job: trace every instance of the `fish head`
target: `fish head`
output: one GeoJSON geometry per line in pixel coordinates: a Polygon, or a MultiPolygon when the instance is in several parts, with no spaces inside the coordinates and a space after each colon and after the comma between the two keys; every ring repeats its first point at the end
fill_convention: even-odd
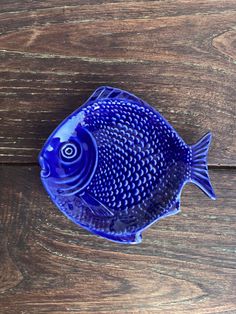
{"type": "Polygon", "coordinates": [[[41,178],[44,185],[47,190],[52,197],[63,196],[70,196],[82,193],[89,184],[95,172],[97,164],[97,147],[96,142],[92,134],[80,122],[82,121],[76,116],[72,116],[64,121],[52,134],[48,139],[42,149],[39,155],[39,163],[41,167],[41,178]]]}

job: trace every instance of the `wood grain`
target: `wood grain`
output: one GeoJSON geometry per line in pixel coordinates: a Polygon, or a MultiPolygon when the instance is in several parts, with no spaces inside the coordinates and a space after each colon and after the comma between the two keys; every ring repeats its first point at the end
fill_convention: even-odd
{"type": "Polygon", "coordinates": [[[0,262],[0,313],[7,313],[123,313],[170,313],[183,314],[191,312],[196,313],[236,313],[235,297],[236,291],[236,261],[235,257],[236,213],[235,195],[236,171],[215,170],[211,171],[212,180],[219,198],[215,203],[208,199],[193,186],[186,186],[182,196],[182,212],[176,216],[161,220],[145,232],[142,244],[134,246],[115,244],[92,235],[73,224],[58,211],[47,197],[39,181],[39,167],[19,166],[0,166],[0,175],[2,188],[0,218],[1,223],[0,236],[1,247],[0,262]]]}
{"type": "Polygon", "coordinates": [[[1,1],[0,7],[0,162],[35,163],[42,144],[57,124],[84,101],[96,87],[107,84],[127,89],[141,97],[157,108],[170,122],[189,144],[195,142],[210,129],[213,133],[214,139],[209,160],[210,165],[236,166],[236,143],[235,139],[236,111],[236,64],[235,47],[236,25],[236,4],[233,0],[191,1],[64,1],[1,1]]]}
{"type": "Polygon", "coordinates": [[[236,313],[236,248],[235,244],[236,230],[236,139],[236,2],[232,0],[180,0],[172,1],[106,0],[49,0],[45,1],[21,0],[0,0],[0,221],[0,314],[81,313],[111,314],[138,313],[183,314],[236,313]],[[60,121],[84,102],[94,89],[101,85],[110,85],[126,89],[144,99],[159,110],[189,144],[196,142],[206,131],[211,130],[213,134],[213,141],[209,155],[210,173],[218,198],[215,202],[208,199],[195,187],[188,185],[184,190],[181,201],[182,212],[176,216],[161,220],[144,233],[142,244],[135,246],[115,244],[94,236],[73,224],[58,211],[46,195],[39,179],[39,169],[36,165],[37,155],[45,140],[60,121]]]}

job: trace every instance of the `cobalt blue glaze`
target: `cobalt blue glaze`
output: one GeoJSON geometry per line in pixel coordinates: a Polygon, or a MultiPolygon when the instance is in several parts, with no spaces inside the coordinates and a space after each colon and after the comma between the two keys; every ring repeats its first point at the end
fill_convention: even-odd
{"type": "Polygon", "coordinates": [[[100,87],[92,95],[84,105],[74,112],[60,124],[47,140],[39,156],[39,160],[41,167],[41,179],[47,191],[56,205],[67,217],[87,230],[110,240],[123,243],[139,243],[142,239],[142,232],[153,223],[161,218],[175,214],[180,211],[180,195],[184,185],[188,182],[192,182],[200,187],[210,198],[215,199],[215,195],[208,176],[207,155],[211,139],[211,133],[206,134],[196,145],[188,146],[164,118],[154,109],[137,97],[125,91],[110,87],[100,87]]]}

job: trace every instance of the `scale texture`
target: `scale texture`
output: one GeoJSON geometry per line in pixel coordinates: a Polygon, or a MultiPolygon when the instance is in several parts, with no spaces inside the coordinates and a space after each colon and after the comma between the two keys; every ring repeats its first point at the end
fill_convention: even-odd
{"type": "Polygon", "coordinates": [[[16,314],[20,313],[29,314],[51,313],[58,314],[112,314],[171,314],[236,313],[236,168],[236,53],[235,44],[236,32],[235,23],[236,19],[235,0],[182,0],[172,1],[106,0],[53,0],[45,1],[21,0],[3,1],[0,6],[1,17],[0,64],[0,180],[1,184],[0,219],[0,313],[16,314]],[[217,196],[217,201],[213,202],[192,184],[185,185],[181,195],[181,213],[159,221],[143,232],[143,242],[139,245],[121,245],[93,235],[66,218],[51,201],[43,189],[39,175],[37,157],[44,142],[62,120],[81,105],[97,87],[106,84],[134,92],[156,108],[171,124],[188,144],[194,143],[209,129],[213,135],[208,161],[210,177],[217,196]]]}
{"type": "Polygon", "coordinates": [[[161,218],[175,214],[180,210],[180,194],[185,183],[194,182],[210,197],[214,199],[215,195],[210,183],[207,170],[207,154],[212,134],[207,134],[195,145],[190,147],[181,139],[177,133],[157,111],[139,98],[125,91],[110,87],[99,87],[92,95],[84,105],[63,121],[47,140],[39,156],[39,161],[42,167],[41,176],[43,184],[54,202],[64,214],[77,223],[94,233],[114,241],[125,243],[139,243],[142,239],[141,234],[149,225],[161,218]]]}

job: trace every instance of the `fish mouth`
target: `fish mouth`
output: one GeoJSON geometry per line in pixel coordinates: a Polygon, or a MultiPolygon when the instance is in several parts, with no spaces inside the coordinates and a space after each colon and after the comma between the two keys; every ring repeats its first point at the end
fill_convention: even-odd
{"type": "Polygon", "coordinates": [[[48,163],[46,159],[41,156],[39,158],[39,162],[41,169],[41,173],[40,173],[42,178],[46,178],[49,177],[50,173],[50,168],[48,163]]]}

